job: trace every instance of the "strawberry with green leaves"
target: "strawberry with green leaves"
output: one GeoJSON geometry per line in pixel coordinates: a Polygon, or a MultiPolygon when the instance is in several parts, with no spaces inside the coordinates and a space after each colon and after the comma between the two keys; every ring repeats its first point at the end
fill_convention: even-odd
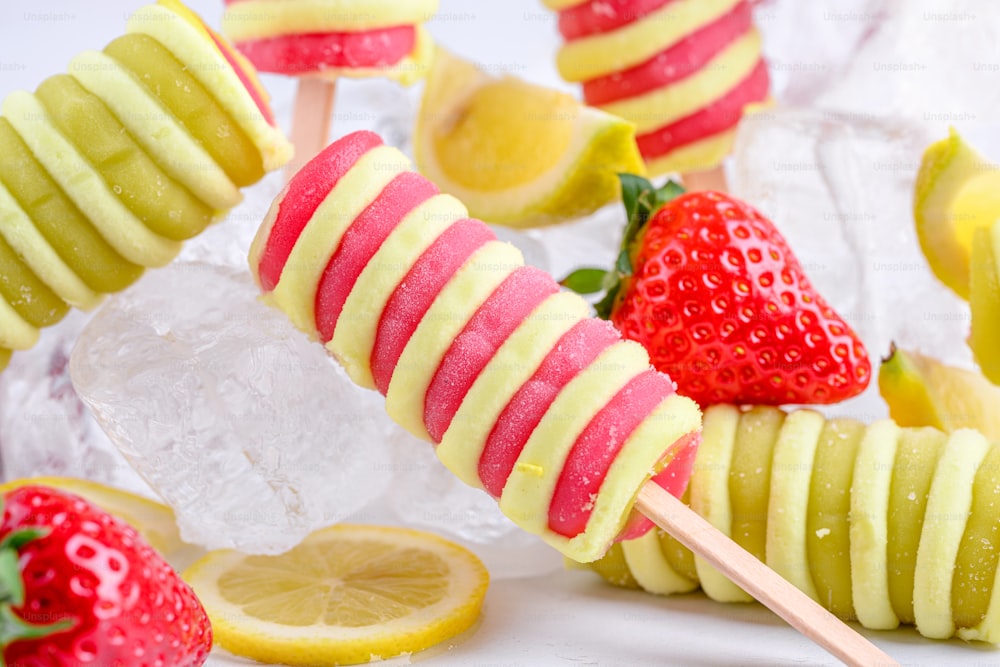
{"type": "Polygon", "coordinates": [[[205,663],[213,641],[208,616],[192,591],[132,527],[77,496],[41,486],[25,486],[6,493],[0,501],[0,667],[63,667],[82,665],[106,667],[195,667],[205,663]]]}
{"type": "Polygon", "coordinates": [[[745,202],[717,192],[685,192],[673,181],[658,190],[641,177],[622,175],[623,198],[629,216],[621,251],[613,271],[582,269],[565,278],[563,284],[581,293],[606,292],[596,307],[600,316],[610,319],[626,336],[645,345],[655,367],[673,377],[680,392],[704,406],[721,403],[750,404],[832,404],[859,394],[868,384],[872,368],[867,352],[854,332],[811,286],[800,264],[774,225],[745,202]]]}

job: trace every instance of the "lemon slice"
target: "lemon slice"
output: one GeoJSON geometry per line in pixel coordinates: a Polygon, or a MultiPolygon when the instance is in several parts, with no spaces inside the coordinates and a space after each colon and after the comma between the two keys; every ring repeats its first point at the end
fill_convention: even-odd
{"type": "MultiPolygon", "coordinates": [[[[969,344],[983,374],[995,385],[1000,385],[1000,331],[1000,219],[988,228],[980,228],[975,231],[972,255],[972,274],[970,286],[971,328],[969,344]]],[[[993,418],[1000,424],[1000,414],[993,418]]],[[[1000,395],[1000,391],[994,390],[991,395],[1000,395]]],[[[995,439],[997,434],[986,433],[995,439]]],[[[993,402],[994,410],[997,404],[993,402]]]]}
{"type": "Polygon", "coordinates": [[[510,76],[495,77],[439,47],[429,75],[414,134],[414,159],[419,170],[442,189],[464,201],[472,215],[488,222],[523,227],[545,225],[583,216],[620,197],[617,172],[644,173],[644,166],[636,144],[634,126],[619,117],[582,105],[568,94],[528,83],[510,76]]]}
{"type": "Polygon", "coordinates": [[[968,299],[970,288],[970,258],[974,232],[977,228],[990,225],[1000,218],[1000,166],[992,164],[966,143],[956,131],[952,130],[949,137],[933,144],[925,151],[915,185],[914,210],[917,234],[922,249],[935,275],[962,298],[968,299]]]}
{"type": "Polygon", "coordinates": [[[184,573],[209,613],[217,644],[233,653],[263,662],[293,665],[358,664],[426,649],[469,629],[478,618],[488,584],[488,573],[477,557],[465,549],[432,534],[408,529],[342,524],[313,533],[294,549],[279,556],[250,556],[231,550],[212,551],[184,573]]]}
{"type": "Polygon", "coordinates": [[[880,365],[878,381],[880,393],[888,405],[891,418],[900,426],[915,427],[930,426],[949,433],[961,428],[973,428],[984,434],[991,441],[1000,441],[1000,388],[978,373],[946,365],[931,357],[893,347],[889,357],[880,365]]]}
{"type": "Polygon", "coordinates": [[[76,478],[42,476],[13,480],[0,485],[0,494],[28,485],[40,485],[75,494],[93,503],[108,513],[125,521],[135,528],[144,539],[173,565],[177,567],[177,561],[196,548],[184,542],[180,536],[173,511],[166,505],[132,493],[91,481],[76,478]]]}

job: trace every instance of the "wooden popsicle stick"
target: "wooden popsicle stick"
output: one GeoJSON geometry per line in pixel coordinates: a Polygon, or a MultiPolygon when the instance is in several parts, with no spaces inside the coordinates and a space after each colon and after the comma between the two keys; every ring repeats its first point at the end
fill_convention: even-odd
{"type": "Polygon", "coordinates": [[[295,157],[285,169],[286,182],[292,178],[298,170],[319,153],[328,144],[336,91],[336,84],[335,80],[312,77],[303,77],[299,79],[295,98],[290,139],[295,149],[295,157]]]}
{"type": "Polygon", "coordinates": [[[682,502],[653,482],[647,482],[639,491],[636,508],[686,547],[701,557],[800,632],[846,664],[859,667],[899,667],[897,662],[850,627],[733,541],[682,502]]]}
{"type": "Polygon", "coordinates": [[[728,184],[724,167],[720,164],[715,167],[701,171],[686,172],[680,175],[682,182],[686,190],[691,191],[695,191],[712,190],[724,193],[728,192],[728,184]]]}

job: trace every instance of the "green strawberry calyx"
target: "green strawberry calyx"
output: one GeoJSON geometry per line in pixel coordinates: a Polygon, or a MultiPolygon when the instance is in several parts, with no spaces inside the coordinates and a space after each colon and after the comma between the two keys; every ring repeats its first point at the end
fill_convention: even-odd
{"type": "Polygon", "coordinates": [[[574,270],[560,281],[561,285],[580,294],[605,294],[594,306],[599,317],[606,319],[610,317],[615,301],[624,281],[633,275],[634,268],[632,260],[633,252],[649,219],[663,206],[685,192],[684,188],[676,181],[670,180],[658,188],[645,178],[634,174],[618,174],[627,218],[618,255],[612,269],[586,267],[574,270]]]}
{"type": "MultiPolygon", "coordinates": [[[[45,537],[49,532],[43,528],[25,528],[10,533],[0,541],[0,667],[4,667],[3,648],[17,641],[39,639],[68,629],[74,624],[67,619],[46,625],[36,625],[23,620],[13,609],[23,607],[25,600],[25,590],[19,563],[19,550],[32,541],[45,537]]],[[[0,496],[0,519],[3,515],[3,500],[0,496]]]]}

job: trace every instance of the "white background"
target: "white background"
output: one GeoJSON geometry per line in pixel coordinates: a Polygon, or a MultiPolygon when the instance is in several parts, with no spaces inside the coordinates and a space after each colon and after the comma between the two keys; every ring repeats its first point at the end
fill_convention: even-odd
{"type": "MultiPolygon", "coordinates": [[[[835,663],[827,654],[757,605],[718,605],[697,594],[663,599],[608,587],[586,573],[564,572],[548,578],[496,582],[491,588],[480,626],[459,641],[395,663],[422,662],[426,664],[480,667],[509,667],[561,665],[615,667],[647,665],[798,665],[835,663]]],[[[84,2],[76,0],[0,1],[0,96],[18,88],[33,89],[45,76],[62,71],[76,51],[100,47],[122,32],[127,15],[143,2],[123,0],[84,2]]],[[[559,80],[552,62],[558,44],[553,17],[535,0],[504,0],[500,1],[442,0],[440,15],[430,26],[435,37],[452,50],[494,69],[502,69],[537,82],[572,90],[559,80]]],[[[879,633],[863,632],[902,663],[912,665],[1000,665],[1000,654],[990,647],[924,640],[911,629],[879,633]]],[[[402,93],[386,82],[345,83],[341,88],[335,125],[345,130],[364,125],[366,116],[352,112],[352,103],[362,96],[385,95],[387,99],[412,103],[414,93],[402,93]]],[[[272,92],[279,119],[287,123],[294,83],[277,77],[263,79],[272,92]]],[[[188,3],[215,27],[222,13],[222,1],[192,0],[188,3]]],[[[773,42],[808,39],[810,26],[803,25],[801,35],[769,34],[773,42]]],[[[968,131],[986,137],[994,129],[991,123],[971,123],[968,131]]],[[[210,664],[242,664],[239,660],[218,656],[210,664]]],[[[789,77],[784,71],[774,74],[779,86],[789,77]]],[[[845,2],[828,3],[829,8],[843,10],[845,2]]]]}

